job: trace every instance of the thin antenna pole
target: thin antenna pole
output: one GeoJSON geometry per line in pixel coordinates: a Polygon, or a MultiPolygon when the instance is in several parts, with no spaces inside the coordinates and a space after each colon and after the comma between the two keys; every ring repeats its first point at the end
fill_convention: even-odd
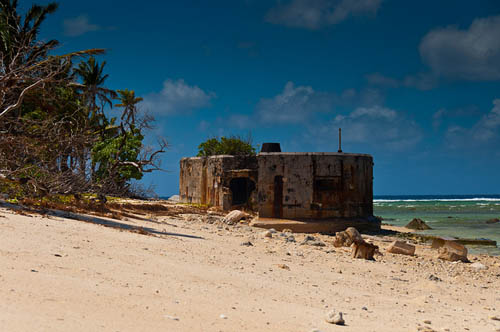
{"type": "Polygon", "coordinates": [[[339,128],[339,146],[338,153],[342,153],[341,142],[341,128],[339,128]]]}

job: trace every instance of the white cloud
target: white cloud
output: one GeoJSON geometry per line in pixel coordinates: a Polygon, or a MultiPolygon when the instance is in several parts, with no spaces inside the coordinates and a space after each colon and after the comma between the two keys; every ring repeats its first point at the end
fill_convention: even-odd
{"type": "Polygon", "coordinates": [[[79,36],[84,34],[88,32],[101,30],[100,26],[95,24],[91,24],[87,15],[81,15],[74,18],[64,20],[63,23],[64,30],[64,34],[71,37],[79,36]]]}
{"type": "Polygon", "coordinates": [[[212,92],[207,92],[195,85],[191,86],[185,83],[183,79],[175,80],[167,79],[163,84],[163,89],[157,93],[152,93],[145,96],[141,106],[142,108],[157,114],[164,114],[162,115],[175,114],[203,108],[211,106],[211,101],[217,96],[212,92]]]}
{"type": "Polygon", "coordinates": [[[266,99],[261,99],[256,108],[257,115],[260,121],[271,124],[276,123],[299,123],[307,119],[316,112],[326,112],[331,111],[335,100],[331,94],[315,91],[311,86],[295,86],[293,82],[288,82],[281,93],[272,98],[266,99]]]}
{"type": "Polygon", "coordinates": [[[266,20],[271,23],[294,27],[313,29],[318,29],[322,27],[339,23],[345,20],[350,16],[367,15],[375,15],[381,4],[382,0],[292,0],[285,4],[279,4],[267,13],[266,20]]]}
{"type": "Polygon", "coordinates": [[[446,139],[449,147],[453,148],[468,147],[489,146],[493,145],[497,147],[500,142],[500,99],[495,99],[493,102],[493,108],[488,114],[484,115],[470,128],[466,128],[459,126],[455,126],[449,127],[446,133],[446,139]]]}
{"type": "Polygon", "coordinates": [[[422,40],[420,46],[420,53],[423,60],[432,70],[436,74],[447,77],[468,80],[496,80],[500,79],[500,15],[491,17],[475,19],[467,30],[462,30],[455,26],[435,29],[429,32],[422,40]]]}
{"type": "Polygon", "coordinates": [[[325,125],[310,128],[311,135],[315,136],[324,141],[333,139],[332,133],[336,133],[338,128],[342,128],[342,140],[347,143],[358,143],[376,146],[394,150],[403,150],[415,146],[422,138],[421,128],[413,121],[406,118],[401,114],[394,110],[386,107],[378,106],[371,107],[359,107],[347,115],[338,115],[331,121],[325,125]]]}

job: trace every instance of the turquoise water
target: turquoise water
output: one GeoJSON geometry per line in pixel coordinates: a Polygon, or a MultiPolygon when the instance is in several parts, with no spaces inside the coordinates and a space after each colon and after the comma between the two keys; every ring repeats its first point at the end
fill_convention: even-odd
{"type": "Polygon", "coordinates": [[[415,217],[423,220],[434,229],[420,232],[425,234],[466,238],[485,238],[497,241],[497,247],[487,246],[467,246],[472,253],[486,253],[494,255],[500,255],[500,223],[486,224],[487,219],[500,218],[500,195],[465,195],[461,196],[374,196],[374,215],[384,217],[383,223],[404,226],[415,217]]]}

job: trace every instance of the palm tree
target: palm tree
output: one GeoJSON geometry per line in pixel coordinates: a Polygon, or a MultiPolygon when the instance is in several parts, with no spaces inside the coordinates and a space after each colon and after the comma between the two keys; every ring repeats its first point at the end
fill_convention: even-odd
{"type": "Polygon", "coordinates": [[[103,115],[103,110],[106,105],[113,106],[111,100],[117,98],[116,92],[103,86],[109,75],[107,74],[103,75],[103,71],[106,64],[105,61],[99,64],[94,57],[90,57],[86,62],[80,62],[78,67],[73,71],[82,79],[82,84],[78,86],[83,92],[86,98],[89,109],[89,114],[91,121],[98,120],[99,115],[103,115]],[[100,107],[98,107],[98,102],[100,102],[100,107]]]}
{"type": "Polygon", "coordinates": [[[38,89],[46,83],[58,80],[57,76],[70,68],[72,58],[104,53],[103,49],[91,49],[58,56],[49,55],[51,51],[59,44],[57,40],[51,40],[44,42],[37,40],[40,28],[47,16],[57,10],[58,6],[54,1],[45,6],[33,4],[23,18],[17,11],[18,0],[0,0],[0,118],[4,116],[11,111],[21,107],[24,97],[32,91],[38,89]]]}
{"type": "Polygon", "coordinates": [[[126,89],[124,90],[118,90],[119,97],[118,98],[121,102],[120,104],[116,104],[115,106],[124,108],[123,112],[121,117],[122,123],[128,124],[129,127],[135,127],[136,118],[137,110],[137,104],[143,100],[143,98],[135,96],[135,91],[126,89]]]}

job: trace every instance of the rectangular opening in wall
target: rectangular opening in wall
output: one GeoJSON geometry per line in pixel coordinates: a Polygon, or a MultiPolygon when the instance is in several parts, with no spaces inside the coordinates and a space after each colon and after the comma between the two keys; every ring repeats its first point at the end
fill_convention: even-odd
{"type": "Polygon", "coordinates": [[[335,190],[336,186],[336,182],[334,179],[330,178],[325,178],[317,179],[317,177],[314,181],[314,190],[317,191],[330,191],[335,190]]]}
{"type": "Polygon", "coordinates": [[[341,202],[342,190],[342,181],[340,177],[315,177],[313,181],[313,204],[311,208],[320,209],[318,210],[333,209],[338,208],[341,202]]]}

